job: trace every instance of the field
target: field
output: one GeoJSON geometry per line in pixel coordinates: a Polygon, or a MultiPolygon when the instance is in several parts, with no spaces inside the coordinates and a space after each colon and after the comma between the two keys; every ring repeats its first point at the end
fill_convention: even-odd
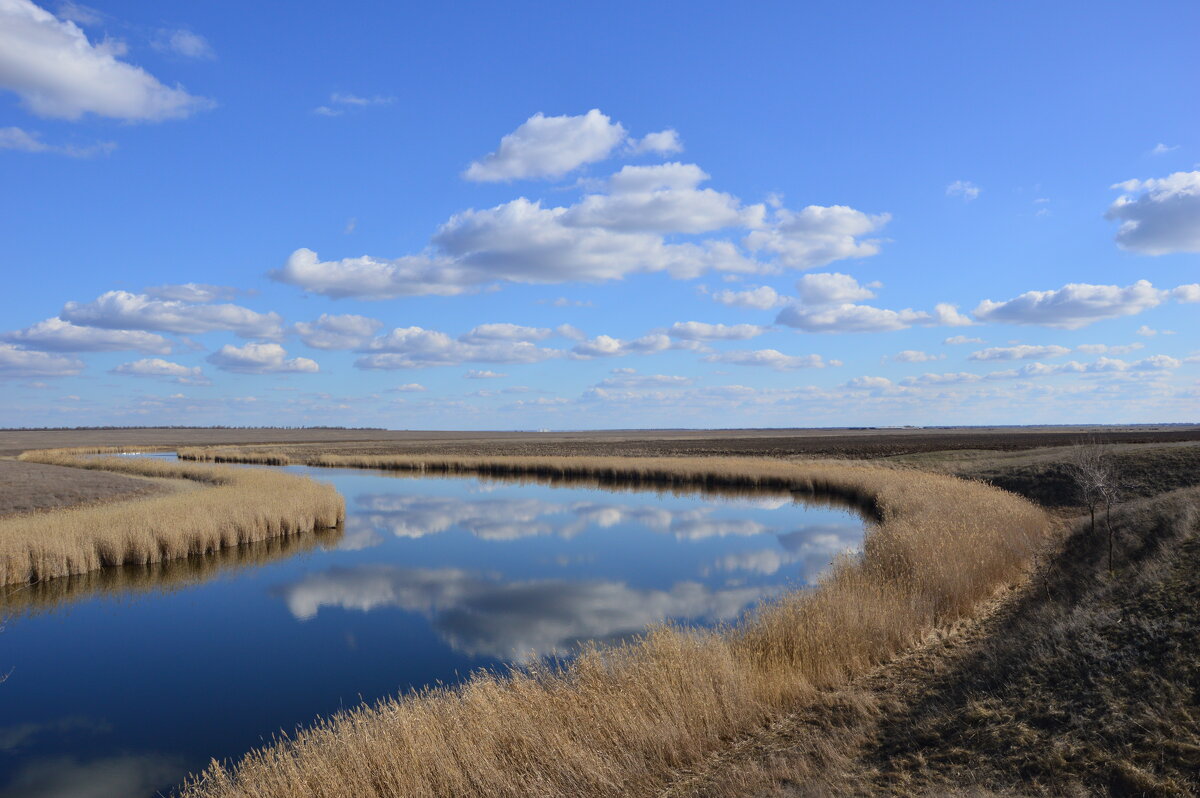
{"type": "MultiPolygon", "coordinates": [[[[1199,649],[1200,427],[1104,429],[1102,435],[1122,475],[1123,498],[1113,514],[1117,567],[1108,572],[1104,540],[1084,523],[1067,462],[1084,429],[1002,430],[635,432],[560,434],[401,433],[267,430],[139,431],[137,444],[233,444],[236,448],[180,452],[195,458],[497,475],[736,489],[763,487],[838,494],[872,510],[878,520],[861,561],[843,561],[817,590],[768,606],[736,627],[702,634],[660,628],[638,643],[588,654],[571,666],[476,677],[463,688],[406,696],[335,715],[227,766],[214,766],[185,791],[189,797],[314,795],[625,795],[708,796],[1080,794],[1185,795],[1200,791],[1200,674],[1190,653],[1199,649]]],[[[102,589],[102,570],[80,586],[84,591],[102,589]]]]}

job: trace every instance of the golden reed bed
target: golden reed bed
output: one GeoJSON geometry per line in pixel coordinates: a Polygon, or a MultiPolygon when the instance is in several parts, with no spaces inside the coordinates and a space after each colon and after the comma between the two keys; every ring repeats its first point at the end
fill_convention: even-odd
{"type": "Polygon", "coordinates": [[[182,789],[185,798],[345,798],[349,796],[635,796],[656,794],[677,771],[898,653],[934,627],[963,616],[1005,584],[1018,578],[1051,525],[1046,515],[1028,501],[986,486],[939,475],[839,463],[798,464],[736,459],[296,456],[283,450],[203,449],[180,452],[192,459],[375,468],[417,473],[577,479],[655,487],[760,487],[839,496],[872,508],[879,522],[869,529],[861,556],[838,560],[816,589],[795,592],[762,607],[735,626],[710,632],[659,627],[633,643],[586,652],[564,667],[537,666],[505,674],[478,673],[460,687],[432,689],[349,710],[250,753],[233,765],[214,763],[182,789]]]}
{"type": "Polygon", "coordinates": [[[117,457],[85,457],[114,450],[46,450],[23,453],[20,460],[151,477],[189,480],[200,484],[200,488],[161,496],[95,506],[64,509],[0,519],[0,586],[84,574],[106,566],[151,564],[182,557],[211,553],[226,547],[338,526],[344,518],[344,501],[334,488],[307,478],[260,469],[237,469],[117,457]]]}

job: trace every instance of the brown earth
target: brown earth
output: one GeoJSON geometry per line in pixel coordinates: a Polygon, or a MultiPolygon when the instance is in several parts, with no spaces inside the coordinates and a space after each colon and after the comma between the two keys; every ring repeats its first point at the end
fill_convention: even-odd
{"type": "Polygon", "coordinates": [[[92,446],[168,446],[324,443],[324,453],[414,453],[561,455],[837,457],[876,458],[936,451],[978,449],[1005,451],[1070,445],[1082,436],[1094,431],[1111,443],[1158,443],[1200,441],[1200,425],[1147,425],[1095,427],[1015,427],[798,429],[663,430],[618,430],[547,432],[516,431],[508,432],[375,430],[369,429],[275,429],[139,428],[27,430],[0,430],[0,456],[17,454],[27,449],[92,446]],[[338,444],[367,443],[344,452],[338,444]]]}
{"type": "Polygon", "coordinates": [[[0,516],[12,515],[64,507],[146,497],[169,492],[175,488],[168,482],[58,466],[4,459],[0,459],[0,516]]]}

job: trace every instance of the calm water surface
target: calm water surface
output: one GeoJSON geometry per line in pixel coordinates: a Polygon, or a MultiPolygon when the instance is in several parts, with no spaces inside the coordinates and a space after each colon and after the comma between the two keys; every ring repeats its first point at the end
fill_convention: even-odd
{"type": "Polygon", "coordinates": [[[4,796],[151,796],[213,759],[232,757],[320,714],[421,686],[456,681],[473,670],[570,652],[583,640],[620,640],[664,619],[704,625],[735,619],[762,599],[812,580],[837,553],[860,545],[863,521],[847,508],[795,503],[790,496],[729,497],[631,492],[463,479],[405,478],[372,471],[287,468],[333,483],[347,499],[345,529],[253,546],[153,568],[124,568],[13,591],[0,600],[6,628],[0,636],[0,674],[12,671],[0,690],[0,790],[4,796]]]}

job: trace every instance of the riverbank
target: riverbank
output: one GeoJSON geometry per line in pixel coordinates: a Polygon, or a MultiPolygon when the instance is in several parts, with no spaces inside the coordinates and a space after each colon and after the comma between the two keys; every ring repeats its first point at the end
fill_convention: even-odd
{"type": "Polygon", "coordinates": [[[543,665],[505,675],[479,674],[460,687],[401,696],[322,720],[229,766],[213,765],[183,792],[192,798],[248,796],[646,795],[665,785],[674,769],[702,759],[737,737],[835,688],[913,645],[932,629],[961,618],[1019,576],[1052,525],[1048,517],[1029,502],[989,487],[945,476],[860,465],[734,459],[345,457],[316,464],[399,469],[415,473],[457,473],[634,482],[642,487],[755,486],[839,495],[871,507],[879,522],[868,533],[861,556],[839,560],[816,589],[797,592],[765,606],[740,624],[710,633],[658,628],[635,643],[587,652],[562,669],[543,665]]]}

